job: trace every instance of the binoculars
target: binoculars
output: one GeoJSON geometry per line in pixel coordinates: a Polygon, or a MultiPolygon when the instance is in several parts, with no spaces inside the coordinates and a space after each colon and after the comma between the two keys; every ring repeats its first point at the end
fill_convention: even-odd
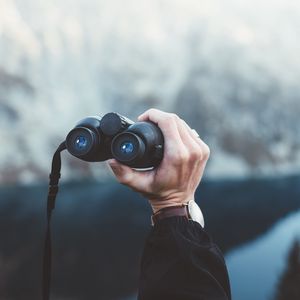
{"type": "Polygon", "coordinates": [[[69,153],[78,158],[88,162],[104,161],[111,158],[115,158],[118,161],[133,168],[153,168],[159,165],[163,157],[164,140],[163,135],[158,126],[151,122],[134,122],[127,118],[117,113],[109,113],[101,117],[97,116],[85,118],[78,122],[74,128],[67,135],[65,143],[67,149],[69,153]]]}

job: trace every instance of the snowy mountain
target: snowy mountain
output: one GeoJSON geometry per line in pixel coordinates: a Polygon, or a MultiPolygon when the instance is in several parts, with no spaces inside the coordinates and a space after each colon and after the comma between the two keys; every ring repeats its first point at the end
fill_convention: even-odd
{"type": "MultiPolygon", "coordinates": [[[[47,179],[51,157],[57,146],[79,119],[88,115],[103,114],[110,111],[117,111],[134,119],[144,110],[151,107],[177,112],[191,124],[211,147],[212,153],[207,175],[212,177],[273,175],[300,171],[300,128],[298,120],[300,113],[300,38],[300,5],[297,1],[269,0],[240,1],[198,0],[129,0],[125,2],[120,0],[76,0],[70,1],[0,0],[0,133],[2,144],[0,152],[0,183],[29,182],[47,179]]],[[[107,170],[97,165],[82,162],[64,154],[64,179],[92,176],[106,176],[107,170]]]]}

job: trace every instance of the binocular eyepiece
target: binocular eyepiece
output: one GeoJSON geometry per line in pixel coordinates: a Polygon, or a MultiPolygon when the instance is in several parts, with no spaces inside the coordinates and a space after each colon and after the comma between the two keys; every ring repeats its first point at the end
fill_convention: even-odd
{"type": "Polygon", "coordinates": [[[104,161],[111,158],[115,158],[118,161],[133,168],[149,168],[158,166],[163,157],[164,138],[162,133],[158,126],[151,122],[134,122],[127,118],[117,113],[109,113],[101,117],[97,116],[93,117],[88,117],[78,122],[76,126],[68,134],[65,142],[67,150],[74,156],[85,161],[93,162],[100,161],[104,161]]]}

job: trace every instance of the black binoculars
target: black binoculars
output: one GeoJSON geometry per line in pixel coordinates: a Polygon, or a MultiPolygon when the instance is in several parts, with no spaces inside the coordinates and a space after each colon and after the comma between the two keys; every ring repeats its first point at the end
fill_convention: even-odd
{"type": "Polygon", "coordinates": [[[159,165],[163,157],[164,140],[163,135],[158,126],[151,122],[134,122],[127,118],[117,113],[109,113],[101,117],[97,116],[93,117],[88,117],[78,122],[75,127],[68,134],[65,142],[67,150],[74,156],[85,161],[93,162],[100,161],[104,161],[111,158],[115,158],[118,161],[133,168],[153,168],[159,165]]]}

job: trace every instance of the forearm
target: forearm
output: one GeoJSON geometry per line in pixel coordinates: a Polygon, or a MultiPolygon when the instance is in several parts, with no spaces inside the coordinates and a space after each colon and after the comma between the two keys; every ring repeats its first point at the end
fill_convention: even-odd
{"type": "Polygon", "coordinates": [[[163,159],[158,167],[150,171],[142,172],[134,170],[115,161],[110,161],[110,165],[119,182],[142,194],[148,200],[155,214],[152,219],[160,218],[160,221],[156,223],[147,240],[142,261],[139,295],[139,300],[194,300],[199,299],[206,300],[230,300],[230,289],[226,266],[222,254],[200,226],[202,213],[196,213],[196,209],[192,210],[184,217],[172,216],[161,220],[161,212],[166,209],[194,204],[190,200],[194,199],[195,192],[202,178],[206,164],[210,155],[210,149],[202,140],[196,131],[191,129],[186,123],[175,114],[162,112],[156,109],[150,109],[138,117],[139,121],[147,121],[155,123],[162,131],[164,138],[164,152],[163,159]],[[194,220],[198,220],[200,224],[189,220],[190,216],[194,220]]]}
{"type": "Polygon", "coordinates": [[[149,235],[146,242],[142,259],[139,289],[139,300],[158,300],[162,299],[166,300],[170,299],[175,300],[191,300],[202,299],[227,300],[231,299],[229,281],[226,267],[223,256],[218,248],[211,240],[209,236],[197,222],[190,221],[183,217],[173,217],[162,220],[154,226],[149,235]]]}

